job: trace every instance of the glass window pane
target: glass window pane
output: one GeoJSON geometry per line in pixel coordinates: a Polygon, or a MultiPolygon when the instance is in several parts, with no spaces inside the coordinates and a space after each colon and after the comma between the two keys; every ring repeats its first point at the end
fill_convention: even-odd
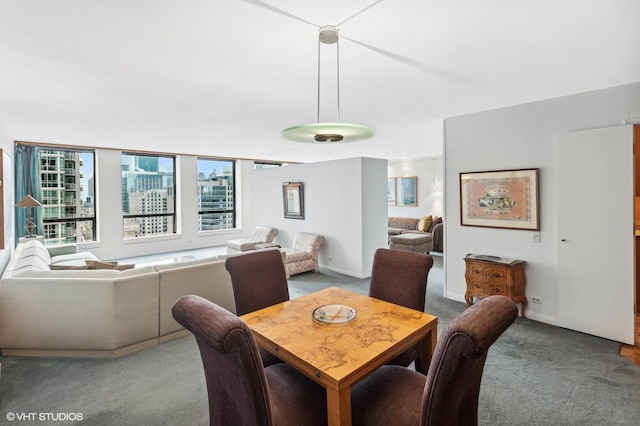
{"type": "Polygon", "coordinates": [[[122,179],[122,209],[124,216],[124,238],[135,238],[156,235],[172,234],[176,232],[175,221],[175,156],[146,155],[123,153],[121,165],[122,179]]]}
{"type": "Polygon", "coordinates": [[[198,217],[199,231],[207,231],[221,229],[230,229],[235,227],[235,162],[230,160],[222,160],[207,158],[199,158],[197,163],[198,183],[198,217]]]}
{"type": "MultiPolygon", "coordinates": [[[[94,175],[95,153],[91,150],[67,149],[60,149],[44,146],[16,144],[16,150],[32,153],[31,161],[24,157],[23,160],[37,162],[39,169],[37,184],[38,189],[34,190],[32,195],[42,204],[39,214],[42,219],[42,227],[37,231],[43,234],[45,244],[50,245],[95,241],[96,216],[94,199],[95,189],[95,179],[94,175]]],[[[23,184],[17,186],[24,188],[32,187],[33,182],[32,176],[16,176],[16,185],[21,179],[23,184]]]]}

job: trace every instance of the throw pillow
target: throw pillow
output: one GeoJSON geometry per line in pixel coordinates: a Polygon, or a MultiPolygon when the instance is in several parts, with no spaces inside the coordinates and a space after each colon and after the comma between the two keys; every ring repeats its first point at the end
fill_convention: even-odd
{"type": "Polygon", "coordinates": [[[89,269],[89,266],[85,265],[67,265],[51,264],[50,267],[51,270],[84,270],[89,269]]]}
{"type": "Polygon", "coordinates": [[[135,264],[120,264],[115,267],[116,270],[123,271],[129,269],[133,269],[135,268],[135,264]]]}
{"type": "Polygon", "coordinates": [[[117,262],[107,262],[96,260],[92,260],[87,259],[85,262],[89,269],[113,269],[117,266],[117,262]]]}
{"type": "Polygon", "coordinates": [[[420,221],[418,225],[418,230],[422,232],[427,232],[430,230],[433,219],[434,218],[430,215],[426,216],[424,216],[420,221]]]}
{"type": "Polygon", "coordinates": [[[122,271],[123,270],[135,268],[135,264],[128,264],[120,265],[116,262],[106,262],[95,260],[85,260],[86,263],[89,269],[113,269],[122,271]]]}

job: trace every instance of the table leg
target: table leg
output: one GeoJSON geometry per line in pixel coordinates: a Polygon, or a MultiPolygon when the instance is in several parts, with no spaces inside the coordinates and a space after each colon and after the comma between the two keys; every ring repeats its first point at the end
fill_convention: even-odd
{"type": "Polygon", "coordinates": [[[349,386],[347,388],[340,390],[329,388],[326,389],[327,399],[328,425],[331,426],[351,426],[351,391],[349,386]]]}
{"type": "Polygon", "coordinates": [[[431,328],[425,337],[421,342],[420,347],[420,355],[416,363],[416,370],[422,374],[426,375],[436,346],[437,340],[437,321],[431,328]]]}

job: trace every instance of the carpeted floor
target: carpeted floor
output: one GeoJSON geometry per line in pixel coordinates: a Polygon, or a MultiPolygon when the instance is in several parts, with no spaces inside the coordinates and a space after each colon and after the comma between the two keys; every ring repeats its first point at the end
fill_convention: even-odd
{"type": "MultiPolygon", "coordinates": [[[[0,382],[0,424],[41,425],[194,425],[208,425],[207,395],[200,358],[194,339],[190,336],[162,344],[118,359],[72,359],[0,358],[2,364],[0,382]],[[34,420],[9,421],[10,413],[30,417],[34,420]],[[83,421],[54,421],[71,417],[70,413],[80,413],[83,421]],[[49,416],[50,421],[41,421],[40,416],[49,416]]],[[[618,354],[620,344],[526,319],[518,318],[490,350],[482,382],[479,413],[481,425],[636,425],[640,416],[640,368],[618,354]]],[[[368,292],[368,280],[360,280],[327,271],[293,276],[290,282],[291,298],[333,285],[364,293],[368,292]]],[[[439,316],[439,330],[466,307],[461,303],[442,298],[442,260],[436,258],[436,266],[430,271],[426,311],[439,316]]]]}

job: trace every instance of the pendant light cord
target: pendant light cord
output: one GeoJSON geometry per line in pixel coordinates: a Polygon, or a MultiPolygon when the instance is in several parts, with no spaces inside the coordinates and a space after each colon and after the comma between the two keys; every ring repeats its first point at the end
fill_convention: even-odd
{"type": "Polygon", "coordinates": [[[318,39],[318,69],[317,90],[317,122],[320,123],[320,56],[321,42],[319,38],[318,39]]]}
{"type": "Polygon", "coordinates": [[[336,43],[336,54],[337,82],[337,121],[339,124],[340,120],[340,81],[339,50],[339,39],[336,43]]]}
{"type": "MultiPolygon", "coordinates": [[[[341,122],[340,121],[340,80],[339,49],[339,38],[336,43],[336,66],[337,100],[337,123],[341,122]]],[[[318,68],[317,91],[318,95],[317,98],[317,122],[320,123],[320,107],[321,101],[320,97],[321,87],[320,79],[321,73],[321,45],[322,43],[319,37],[318,42],[318,68]]]]}

